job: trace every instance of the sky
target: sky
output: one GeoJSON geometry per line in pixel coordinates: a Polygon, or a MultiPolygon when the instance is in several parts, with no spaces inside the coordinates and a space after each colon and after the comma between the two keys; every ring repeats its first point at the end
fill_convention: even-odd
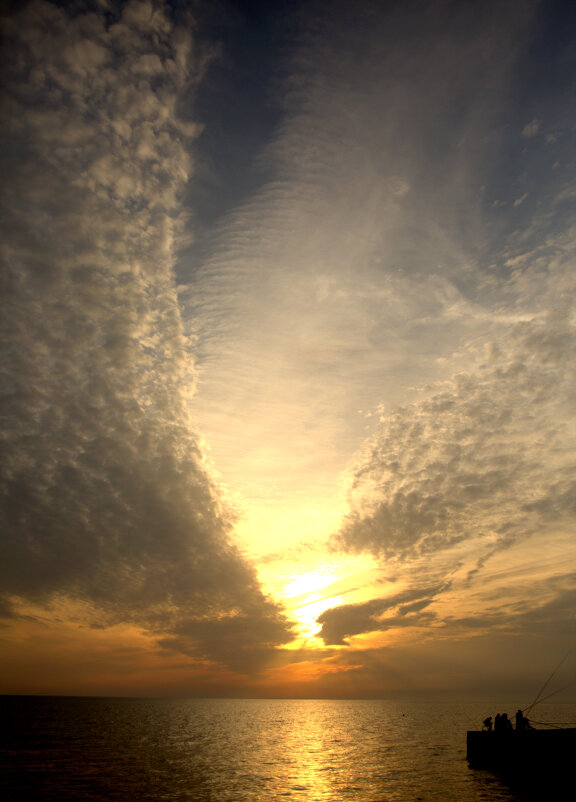
{"type": "Polygon", "coordinates": [[[1,184],[2,338],[0,633],[0,692],[35,694],[303,697],[512,697],[528,705],[554,670],[549,692],[560,702],[576,694],[576,228],[575,5],[553,0],[356,0],[195,0],[2,0],[1,184]]]}

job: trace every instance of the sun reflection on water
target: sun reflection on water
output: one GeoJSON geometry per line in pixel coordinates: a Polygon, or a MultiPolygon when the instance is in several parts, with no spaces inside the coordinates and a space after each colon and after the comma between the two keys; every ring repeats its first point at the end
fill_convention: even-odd
{"type": "MultiPolygon", "coordinates": [[[[486,705],[429,704],[375,700],[181,699],[113,699],[70,697],[8,697],[3,710],[9,724],[0,751],[10,755],[2,774],[5,799],[39,799],[56,802],[66,799],[104,799],[108,801],[173,799],[212,802],[216,800],[241,800],[245,802],[273,802],[286,797],[311,802],[406,802],[412,800],[473,802],[480,799],[510,802],[514,797],[492,777],[487,787],[482,774],[469,771],[462,734],[470,722],[482,720],[486,705]]],[[[573,716],[573,712],[556,706],[550,720],[563,721],[560,713],[573,716]]]]}

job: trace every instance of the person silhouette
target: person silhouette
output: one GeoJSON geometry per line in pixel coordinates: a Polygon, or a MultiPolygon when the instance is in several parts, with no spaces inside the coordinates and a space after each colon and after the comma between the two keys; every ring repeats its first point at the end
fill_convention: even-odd
{"type": "Polygon", "coordinates": [[[515,723],[517,731],[525,731],[531,729],[531,726],[528,718],[524,716],[522,710],[519,708],[515,715],[515,723]]]}
{"type": "Polygon", "coordinates": [[[493,717],[489,716],[483,720],[483,729],[487,730],[488,731],[492,731],[492,718],[493,717]]]}

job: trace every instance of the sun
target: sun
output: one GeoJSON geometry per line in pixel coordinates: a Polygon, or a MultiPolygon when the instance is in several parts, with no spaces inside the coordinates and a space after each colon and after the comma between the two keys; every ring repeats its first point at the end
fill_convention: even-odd
{"type": "Polygon", "coordinates": [[[297,629],[300,635],[300,646],[302,640],[306,641],[306,646],[316,648],[320,647],[324,648],[324,644],[322,640],[316,637],[321,630],[321,626],[316,619],[326,610],[343,604],[343,598],[336,596],[325,598],[315,595],[315,598],[298,608],[291,610],[292,615],[297,621],[297,629]]]}
{"type": "Polygon", "coordinates": [[[322,627],[317,621],[318,616],[327,609],[342,604],[342,597],[330,594],[325,596],[321,591],[337,582],[339,578],[334,566],[323,566],[311,571],[300,574],[292,574],[284,585],[281,594],[285,605],[292,618],[297,622],[296,626],[299,636],[290,646],[290,648],[301,648],[304,643],[310,648],[316,648],[323,647],[323,642],[316,637],[322,627]]]}
{"type": "Polygon", "coordinates": [[[291,555],[283,560],[270,561],[259,566],[259,575],[263,585],[274,600],[280,604],[286,614],[294,623],[297,635],[295,639],[281,648],[286,649],[327,649],[326,645],[319,635],[321,627],[317,620],[326,610],[349,604],[361,603],[382,594],[381,568],[371,555],[353,555],[333,554],[317,562],[306,561],[307,554],[301,554],[297,560],[291,555]]]}
{"type": "Polygon", "coordinates": [[[325,566],[302,574],[295,575],[284,585],[283,596],[287,599],[304,596],[311,593],[318,591],[336,581],[338,578],[333,567],[329,566],[325,566]]]}

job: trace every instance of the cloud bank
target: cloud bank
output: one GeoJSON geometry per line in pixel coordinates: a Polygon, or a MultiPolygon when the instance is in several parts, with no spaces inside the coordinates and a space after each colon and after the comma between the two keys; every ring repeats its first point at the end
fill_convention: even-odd
{"type": "Polygon", "coordinates": [[[95,623],[132,622],[166,639],[177,637],[185,650],[247,671],[255,667],[267,649],[289,638],[289,628],[279,609],[263,595],[254,572],[230,541],[232,519],[207,471],[189,405],[196,383],[191,341],[184,335],[173,274],[175,251],[187,221],[182,214],[182,196],[193,169],[189,146],[197,127],[180,113],[179,98],[200,80],[206,55],[193,39],[191,16],[151,2],[104,2],[59,4],[37,1],[15,6],[3,18],[6,41],[2,102],[4,169],[2,196],[3,338],[6,345],[2,406],[2,588],[5,599],[21,604],[63,598],[80,599],[93,607],[95,623]]]}
{"type": "MultiPolygon", "coordinates": [[[[441,624],[445,633],[516,627],[532,634],[548,619],[547,631],[566,638],[572,626],[569,610],[574,590],[574,575],[569,570],[576,519],[576,430],[573,419],[576,382],[576,320],[573,307],[573,231],[569,235],[556,240],[556,252],[542,277],[541,308],[524,320],[505,327],[499,340],[466,350],[469,367],[422,391],[420,399],[381,416],[378,430],[354,468],[349,512],[333,542],[336,547],[355,552],[368,551],[377,557],[388,575],[399,572],[419,599],[418,583],[426,575],[446,585],[435,595],[445,606],[427,611],[428,619],[378,616],[396,599],[376,599],[364,604],[329,610],[322,615],[322,635],[327,643],[344,643],[344,637],[401,626],[441,624]],[[518,561],[525,578],[499,573],[498,565],[507,566],[511,559],[518,561]],[[452,581],[458,573],[458,592],[453,593],[452,581]]],[[[512,280],[528,287],[542,268],[542,260],[512,280]]],[[[535,303],[530,291],[515,296],[518,307],[535,303]]]]}
{"type": "Polygon", "coordinates": [[[419,402],[399,409],[382,420],[381,428],[363,463],[356,468],[352,498],[353,508],[338,538],[348,548],[366,548],[391,560],[448,548],[464,538],[486,538],[495,550],[532,535],[550,523],[573,520],[576,513],[574,479],[576,435],[570,411],[574,404],[576,341],[573,322],[563,313],[513,326],[507,338],[489,345],[475,370],[460,372],[419,402]]]}

